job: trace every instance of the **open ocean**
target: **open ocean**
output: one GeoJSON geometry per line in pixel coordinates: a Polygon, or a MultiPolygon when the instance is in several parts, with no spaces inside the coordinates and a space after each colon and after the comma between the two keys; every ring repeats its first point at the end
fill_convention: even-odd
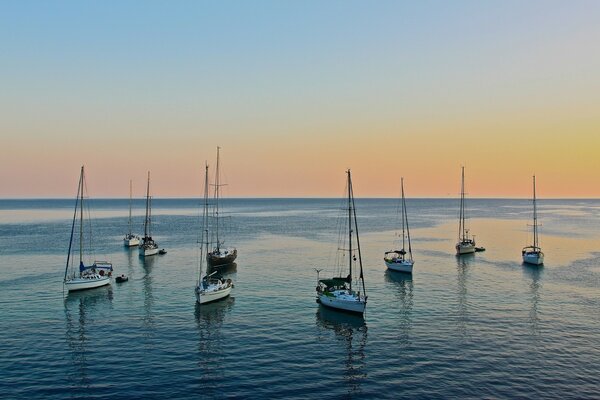
{"type": "MultiPolygon", "coordinates": [[[[387,398],[600,398],[600,200],[538,200],[542,246],[546,256],[543,268],[522,265],[520,249],[530,243],[531,200],[468,199],[471,232],[488,251],[458,258],[453,254],[457,235],[458,199],[407,199],[415,264],[413,277],[386,271],[382,253],[395,247],[398,199],[356,199],[368,301],[365,319],[320,308],[315,301],[316,268],[326,268],[321,277],[332,274],[341,199],[225,199],[222,204],[230,216],[227,244],[238,248],[237,266],[227,272],[236,284],[229,300],[197,307],[194,292],[198,261],[199,199],[154,199],[154,237],[169,254],[141,260],[136,249],[124,249],[121,239],[127,230],[128,200],[91,200],[97,258],[112,260],[116,274],[125,273],[130,281],[65,296],[62,287],[74,200],[0,200],[0,398],[52,399],[75,398],[296,398],[300,399],[387,398]]],[[[143,201],[135,200],[134,232],[142,232],[143,201]]]]}

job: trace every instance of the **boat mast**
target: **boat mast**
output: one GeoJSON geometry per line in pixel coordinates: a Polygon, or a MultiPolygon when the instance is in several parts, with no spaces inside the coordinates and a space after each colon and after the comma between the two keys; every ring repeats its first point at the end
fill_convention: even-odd
{"type": "Polygon", "coordinates": [[[538,231],[537,226],[538,228],[537,219],[537,215],[536,194],[536,184],[535,175],[533,175],[533,211],[534,209],[533,218],[533,228],[534,240],[533,244],[534,250],[538,250],[538,231]]]}
{"type": "Polygon", "coordinates": [[[352,203],[352,209],[354,217],[354,226],[356,233],[356,237],[358,253],[358,258],[360,270],[360,274],[359,277],[361,281],[363,290],[363,294],[366,300],[366,290],[364,280],[363,270],[362,263],[362,258],[360,245],[358,227],[356,215],[356,209],[354,201],[353,191],[352,184],[350,178],[350,171],[348,171],[349,177],[350,194],[350,198],[352,203]]]}
{"type": "Polygon", "coordinates": [[[83,165],[81,169],[80,190],[80,265],[82,264],[83,254],[83,200],[84,178],[84,167],[83,165]]]}
{"type": "Polygon", "coordinates": [[[465,229],[465,214],[464,210],[465,206],[464,180],[464,165],[461,168],[461,195],[460,206],[459,229],[459,238],[460,242],[465,241],[466,234],[465,229]]]}
{"type": "Polygon", "coordinates": [[[403,229],[406,224],[407,240],[408,240],[409,254],[410,259],[412,262],[412,253],[410,235],[409,226],[408,222],[404,191],[403,182],[403,177],[401,181],[402,193],[402,197],[403,219],[403,229]]]}
{"type": "Polygon", "coordinates": [[[65,283],[67,277],[71,252],[73,241],[74,232],[76,219],[77,217],[77,213],[79,205],[79,201],[81,184],[82,174],[80,174],[80,179],[78,185],[78,189],[76,197],[76,202],[74,211],[74,215],[72,225],[71,233],[67,258],[65,270],[64,281],[65,283]]]}
{"type": "MultiPolygon", "coordinates": [[[[208,201],[209,193],[208,170],[209,168],[207,163],[205,163],[205,171],[204,194],[203,217],[203,233],[205,242],[201,242],[200,257],[200,262],[198,280],[198,286],[201,280],[203,259],[204,255],[204,251],[202,247],[205,243],[206,247],[206,251],[208,252],[209,244],[208,215],[208,207],[209,209],[208,201]]],[[[208,255],[206,258],[207,268],[208,273],[208,255]]]]}
{"type": "Polygon", "coordinates": [[[219,159],[220,147],[217,146],[217,159],[216,163],[215,182],[215,216],[216,228],[215,232],[216,242],[216,247],[217,251],[220,251],[219,232],[219,192],[220,188],[219,169],[219,159]]]}
{"type": "MultiPolygon", "coordinates": [[[[402,199],[401,203],[402,219],[402,249],[404,252],[405,246],[405,217],[404,198],[403,177],[401,179],[401,195],[402,199]]],[[[404,253],[401,258],[404,259],[404,253]]]]}
{"type": "Polygon", "coordinates": [[[351,174],[350,169],[347,170],[348,180],[347,184],[348,188],[348,215],[349,223],[348,227],[349,231],[349,264],[350,292],[352,289],[352,232],[352,208],[351,193],[352,189],[351,186],[351,174]]]}
{"type": "Polygon", "coordinates": [[[149,193],[150,183],[150,171],[148,171],[147,190],[146,206],[146,210],[144,228],[144,237],[147,238],[148,236],[149,214],[149,209],[150,203],[149,205],[150,199],[149,193]]]}
{"type": "Polygon", "coordinates": [[[129,238],[131,238],[132,234],[132,180],[130,180],[130,190],[129,209],[129,222],[128,220],[129,228],[129,238]]]}

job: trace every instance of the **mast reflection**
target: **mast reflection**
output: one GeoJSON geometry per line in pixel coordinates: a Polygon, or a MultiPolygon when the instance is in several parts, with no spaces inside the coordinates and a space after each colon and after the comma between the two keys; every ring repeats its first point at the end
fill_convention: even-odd
{"type": "Polygon", "coordinates": [[[89,388],[94,382],[88,375],[88,363],[87,359],[88,351],[88,346],[94,346],[90,341],[89,324],[91,320],[90,315],[94,315],[97,311],[111,305],[113,297],[112,289],[110,285],[82,292],[71,292],[65,297],[64,302],[65,321],[66,325],[65,335],[68,346],[71,353],[71,361],[76,373],[72,376],[72,380],[79,388],[89,388]]]}
{"type": "Polygon", "coordinates": [[[361,393],[361,382],[366,379],[367,375],[363,370],[365,367],[365,348],[367,341],[367,327],[363,317],[332,310],[320,305],[316,314],[316,323],[318,328],[320,328],[333,331],[337,340],[343,344],[346,355],[344,376],[344,380],[347,386],[347,394],[351,396],[357,395],[361,393]]]}
{"type": "Polygon", "coordinates": [[[222,332],[222,327],[226,316],[231,310],[235,302],[235,298],[230,296],[222,300],[211,303],[201,305],[196,302],[195,307],[195,316],[198,333],[198,366],[200,371],[200,375],[199,379],[203,388],[203,394],[209,399],[222,393],[220,385],[223,376],[225,367],[223,350],[227,345],[226,341],[222,332]]]}
{"type": "Polygon", "coordinates": [[[474,257],[474,254],[467,254],[457,258],[457,295],[458,299],[457,320],[457,328],[460,335],[463,339],[467,339],[468,335],[469,312],[468,311],[468,294],[467,283],[469,275],[470,264],[474,257]]]}
{"type": "Polygon", "coordinates": [[[411,274],[386,270],[385,275],[385,281],[391,284],[394,288],[393,292],[397,302],[396,306],[398,309],[400,314],[399,333],[399,339],[402,344],[410,344],[410,334],[412,327],[413,294],[413,278],[411,274]]]}
{"type": "Polygon", "coordinates": [[[544,269],[539,266],[532,266],[524,264],[523,269],[524,274],[527,278],[531,279],[531,283],[529,284],[531,305],[529,316],[530,327],[532,336],[536,337],[540,337],[540,326],[539,328],[540,320],[538,310],[539,304],[541,300],[540,291],[542,287],[542,278],[544,269]]]}

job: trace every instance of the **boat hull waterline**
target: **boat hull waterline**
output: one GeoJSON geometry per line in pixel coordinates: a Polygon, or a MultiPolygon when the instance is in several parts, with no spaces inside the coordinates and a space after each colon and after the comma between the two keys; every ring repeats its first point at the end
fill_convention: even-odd
{"type": "Polygon", "coordinates": [[[456,254],[459,255],[475,253],[476,251],[475,244],[473,243],[458,243],[456,246],[456,254]]]}
{"type": "Polygon", "coordinates": [[[365,310],[366,306],[366,302],[362,297],[360,300],[353,296],[348,295],[344,296],[349,298],[341,298],[338,296],[332,295],[334,296],[321,293],[317,295],[317,299],[320,304],[327,307],[334,309],[341,310],[354,313],[363,314],[365,310]]]}
{"type": "Polygon", "coordinates": [[[231,250],[222,251],[218,254],[212,253],[207,254],[208,260],[210,266],[216,266],[227,265],[231,264],[236,260],[237,256],[237,252],[236,248],[231,250]]]}
{"type": "Polygon", "coordinates": [[[124,238],[124,246],[127,247],[134,247],[139,245],[140,243],[140,239],[136,237],[132,238],[124,238]]]}
{"type": "Polygon", "coordinates": [[[384,260],[384,261],[388,269],[395,271],[407,273],[412,273],[413,269],[414,262],[410,261],[411,260],[396,261],[385,259],[384,260]]]}
{"type": "Polygon", "coordinates": [[[523,261],[524,263],[534,265],[542,265],[544,261],[544,254],[541,252],[526,252],[522,254],[523,261]]]}
{"type": "Polygon", "coordinates": [[[91,278],[74,278],[65,282],[65,286],[69,292],[95,288],[110,284],[110,277],[106,276],[98,276],[91,278]]]}
{"type": "Polygon", "coordinates": [[[231,292],[232,286],[230,283],[226,288],[218,290],[212,291],[208,291],[202,292],[196,288],[196,299],[199,304],[204,304],[216,301],[225,298],[229,296],[231,292]]]}

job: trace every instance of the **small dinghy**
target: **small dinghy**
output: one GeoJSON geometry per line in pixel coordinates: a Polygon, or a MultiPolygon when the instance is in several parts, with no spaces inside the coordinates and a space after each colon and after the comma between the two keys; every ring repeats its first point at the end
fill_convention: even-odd
{"type": "Polygon", "coordinates": [[[115,278],[115,281],[118,283],[120,283],[128,281],[128,277],[126,275],[122,274],[115,278]]]}
{"type": "Polygon", "coordinates": [[[475,252],[482,252],[486,250],[485,247],[475,247],[475,252]]]}
{"type": "Polygon", "coordinates": [[[160,249],[162,250],[159,250],[158,254],[162,255],[167,254],[167,251],[164,249],[160,249]]]}

